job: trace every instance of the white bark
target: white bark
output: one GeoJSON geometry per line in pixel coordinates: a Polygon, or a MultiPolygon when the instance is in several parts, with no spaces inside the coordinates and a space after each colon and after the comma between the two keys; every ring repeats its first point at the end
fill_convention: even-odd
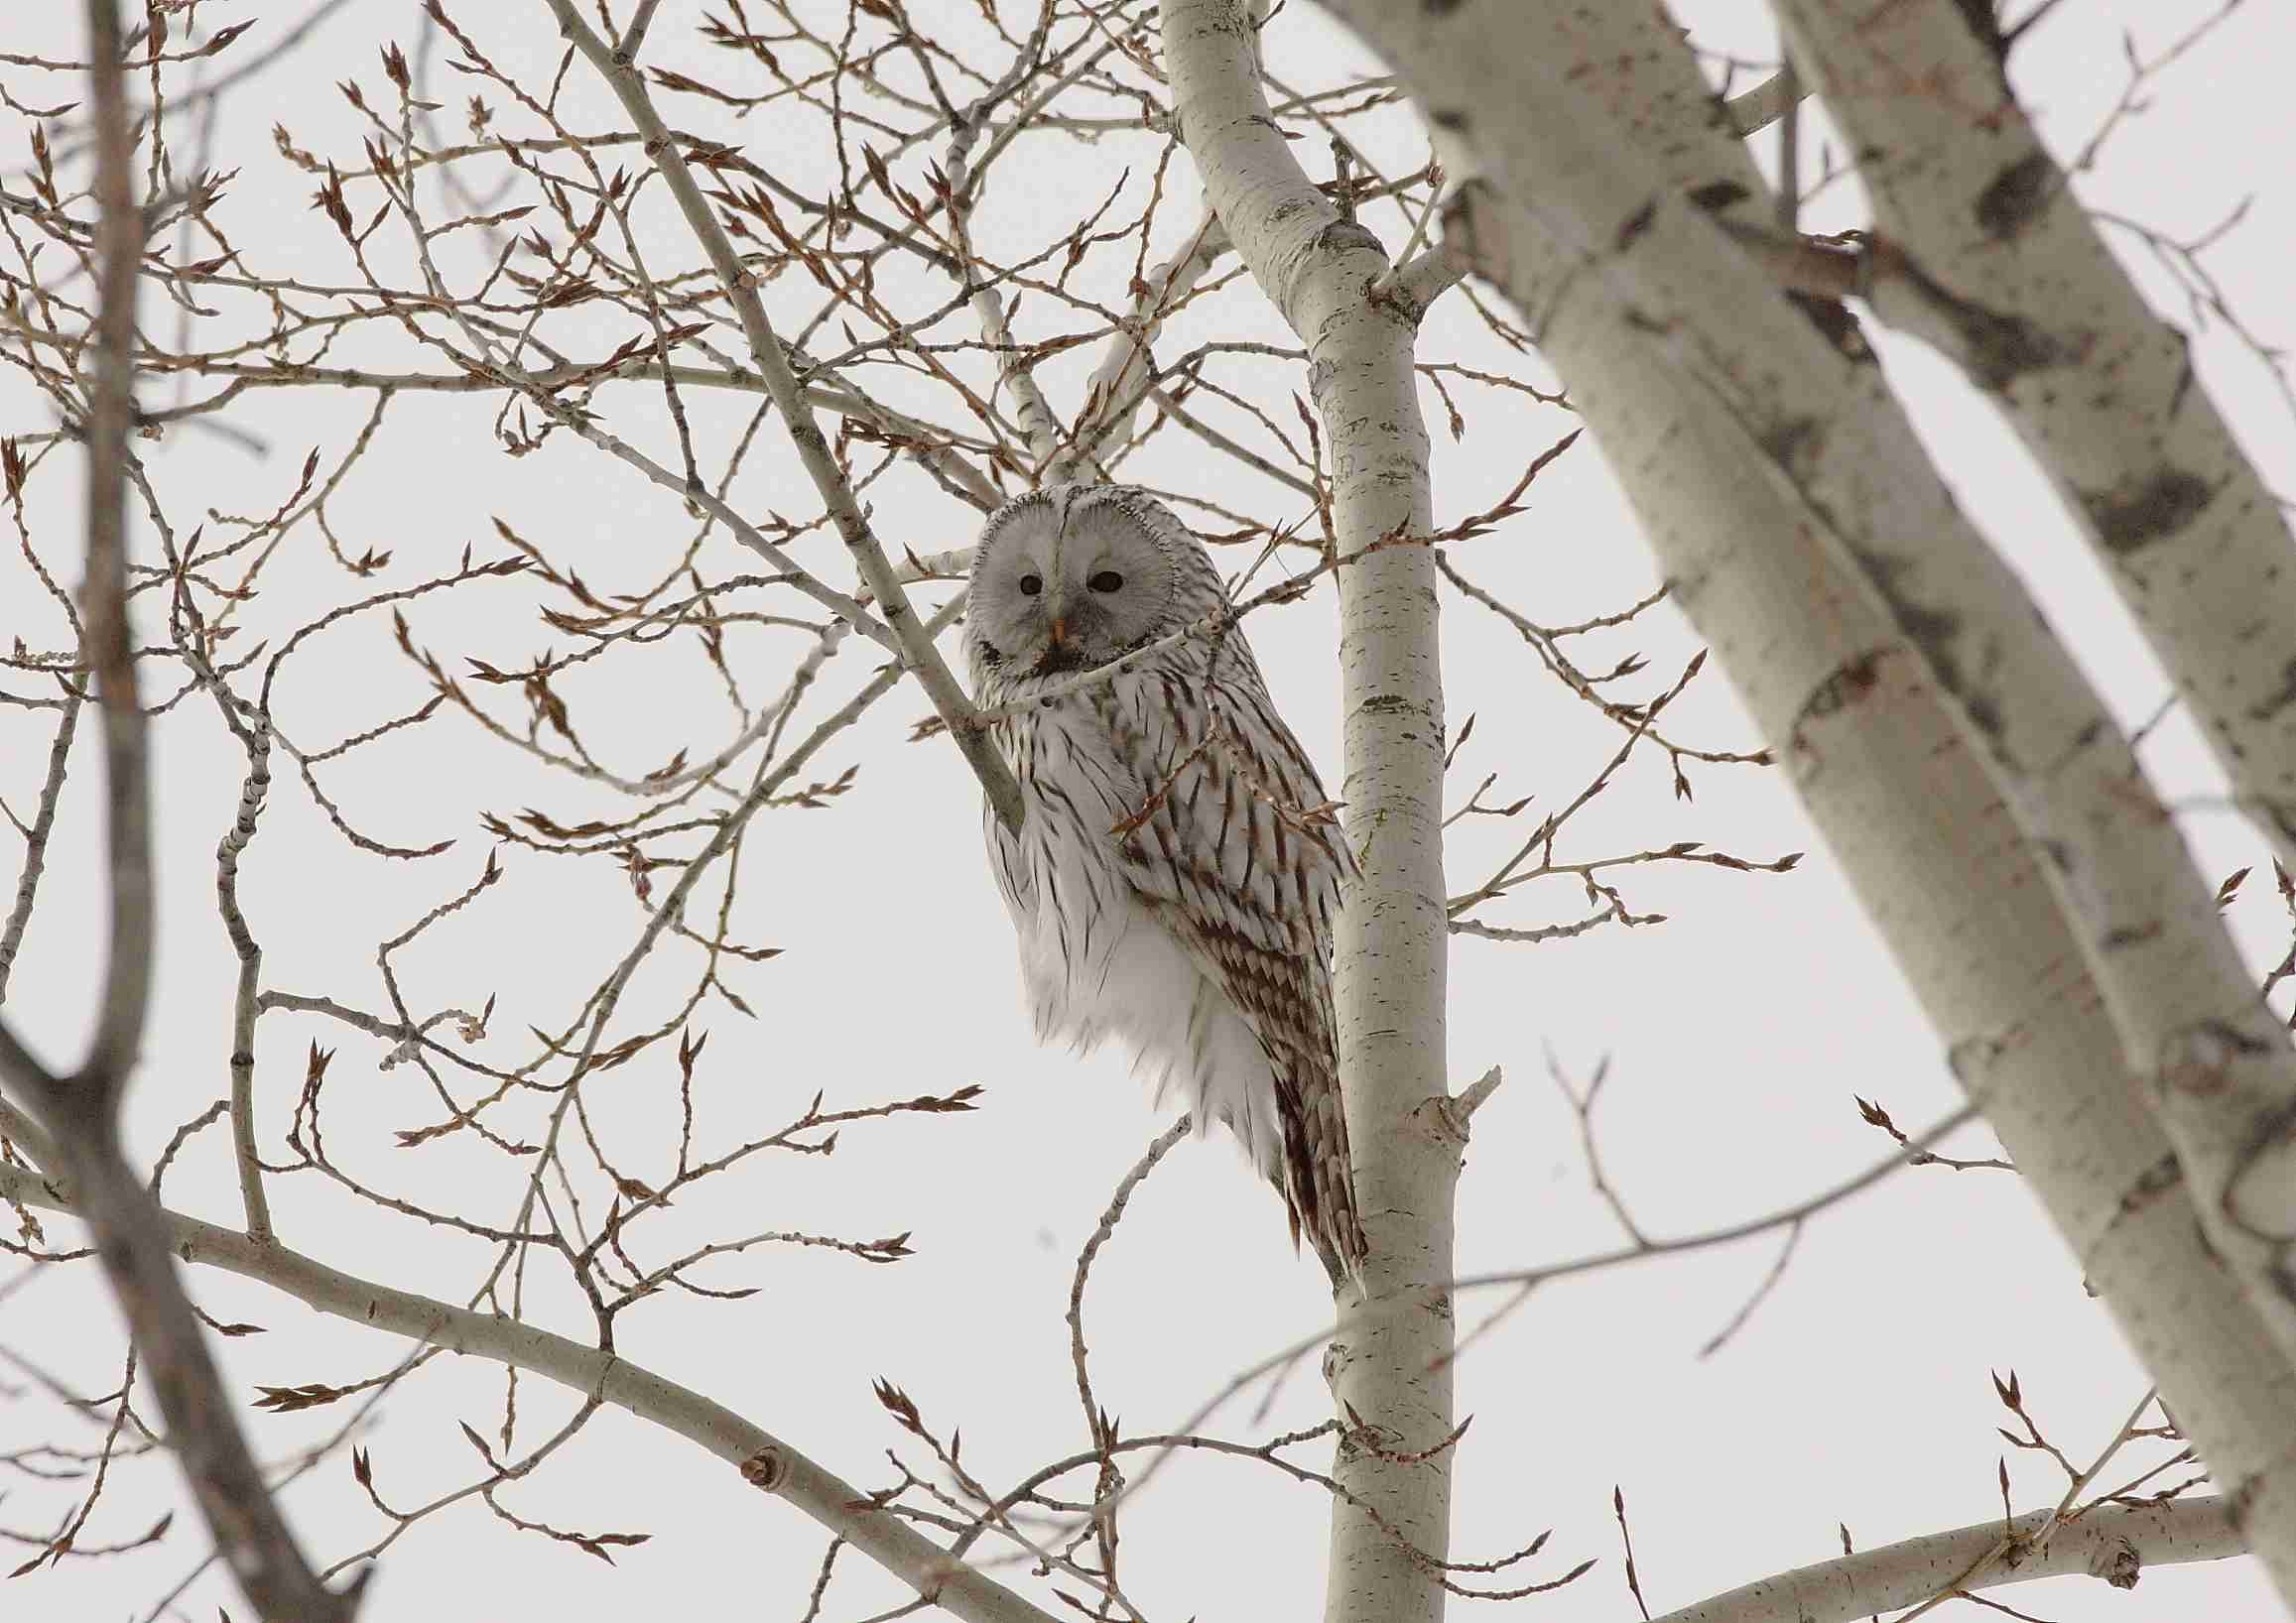
{"type": "MultiPolygon", "coordinates": [[[[541,1375],[584,1397],[593,1397],[677,1434],[739,1469],[751,1485],[783,1498],[949,1612],[971,1623],[1053,1623],[1048,1614],[934,1544],[893,1514],[869,1508],[866,1496],[789,1444],[701,1394],[603,1350],[496,1313],[476,1311],[351,1276],[285,1247],[180,1214],[165,1212],[177,1259],[261,1281],[321,1311],[370,1328],[541,1375]]],[[[0,1199],[61,1212],[72,1212],[71,1202],[38,1173],[0,1163],[0,1199]]]]}
{"type": "MultiPolygon", "coordinates": [[[[1406,539],[1430,531],[1427,444],[1411,366],[1418,309],[1370,291],[1390,266],[1373,234],[1346,219],[1307,180],[1277,129],[1260,88],[1253,14],[1235,0],[1163,0],[1164,52],[1179,123],[1212,207],[1252,274],[1310,352],[1310,388],[1331,448],[1341,610],[1345,827],[1362,872],[1345,894],[1334,964],[1341,1078],[1353,1149],[1355,1186],[1369,1245],[1361,1302],[1350,1310],[1325,1363],[1339,1411],[1364,1423],[1341,1438],[1334,1476],[1431,1558],[1443,1560],[1448,1544],[1450,1450],[1436,1447],[1452,1431],[1452,1215],[1463,1141],[1444,1109],[1446,928],[1441,852],[1442,700],[1433,557],[1406,539]]],[[[1445,1601],[1440,1575],[1400,1547],[1353,1503],[1335,1504],[1326,1616],[1336,1623],[1439,1619],[1445,1601]]]]}
{"type": "Polygon", "coordinates": [[[1507,70],[1465,9],[1426,20],[1418,41],[1439,76],[1421,86],[1458,136],[1482,143],[1486,162],[1590,275],[1606,281],[1683,374],[1722,401],[1752,454],[1789,493],[1797,524],[1822,538],[1838,573],[1890,615],[1955,701],[2020,830],[2049,855],[2042,871],[2070,917],[2133,1068],[2148,1077],[2206,1224],[2285,1348],[2296,1350],[2296,1312],[2285,1283],[2296,1230],[2296,1154],[2283,1129],[2296,1108],[2296,1053],[2256,992],[2198,869],[2111,717],[2005,563],[1961,515],[1875,368],[1796,307],[1563,75],[1537,62],[1528,87],[1507,70]]]}
{"type": "Polygon", "coordinates": [[[1921,0],[1876,9],[1863,0],[1778,0],[1796,60],[1849,139],[1883,237],[1905,259],[1891,280],[1900,297],[1875,305],[1886,320],[1894,310],[1935,339],[1996,403],[2054,483],[2195,716],[2239,799],[2289,866],[2296,867],[2296,550],[2285,516],[2192,372],[2186,337],[2152,312],[2109,252],[1981,42],[1950,0],[1921,0]]]}
{"type": "Polygon", "coordinates": [[[1847,1623],[1896,1608],[1918,1606],[1948,1587],[1976,1591],[2052,1576],[2087,1573],[2122,1589],[2134,1586],[2150,1565],[2223,1560],[2245,1552],[2230,1503],[2219,1496],[2137,1506],[2102,1506],[2055,1528],[2045,1548],[2036,1554],[2029,1546],[2054,1514],[2040,1511],[2004,1523],[1998,1519],[1906,1541],[1785,1572],[1665,1614],[1652,1623],[1847,1623]],[[1986,1558],[2007,1536],[2013,1553],[1986,1558]]]}
{"type": "MultiPolygon", "coordinates": [[[[2040,842],[2022,838],[1941,687],[1891,620],[1935,600],[2006,639],[1997,568],[1943,496],[1869,369],[1808,342],[1817,333],[1768,287],[1753,286],[1711,228],[1672,199],[1677,188],[1724,184],[1760,208],[1760,185],[1741,151],[1715,129],[1711,100],[1663,20],[1631,11],[1465,5],[1440,14],[1368,0],[1333,5],[1360,29],[1506,190],[1470,187],[1453,209],[1454,239],[1513,296],[1630,492],[1686,610],[1714,645],[1898,957],[1969,1084],[2209,1460],[2284,1593],[2296,1596],[2296,1377],[2263,1325],[2273,1299],[2243,1299],[2200,1233],[2162,1130],[2112,1025],[2101,1017],[2081,943],[2046,884],[2040,842]],[[1892,604],[1845,557],[1845,543],[1904,571],[1892,604]],[[1950,569],[1927,551],[1950,530],[1966,537],[1950,569]],[[1617,275],[1620,239],[1642,279],[1617,275]]],[[[2088,724],[2047,658],[2019,631],[2014,667],[1949,666],[1961,706],[1988,687],[2020,745],[2088,724]]],[[[2019,782],[2016,814],[2051,816],[2098,861],[2096,826],[2064,827],[2059,786],[2019,782]]],[[[2095,872],[2107,918],[2125,902],[2131,868],[2095,872]]],[[[2171,899],[2161,929],[2199,947],[2206,933],[2171,899]]],[[[2254,996],[2234,963],[2212,973],[2234,1010],[2254,996]]],[[[2156,963],[2161,988],[2131,988],[2131,999],[2185,994],[2170,983],[2198,965],[2156,963]]],[[[2127,979],[2127,954],[2097,955],[2127,979]]],[[[2142,847],[2142,831],[2106,829],[2142,847]]]]}

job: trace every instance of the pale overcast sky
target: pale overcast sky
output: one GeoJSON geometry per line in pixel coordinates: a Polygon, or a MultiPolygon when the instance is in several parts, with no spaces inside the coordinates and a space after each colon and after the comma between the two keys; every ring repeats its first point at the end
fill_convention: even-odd
{"type": "MultiPolygon", "coordinates": [[[[829,750],[817,776],[863,769],[834,812],[774,813],[751,838],[735,936],[785,949],[735,980],[759,1018],[709,1007],[700,1102],[723,1140],[792,1116],[818,1088],[844,1105],[982,1084],[977,1113],[854,1126],[833,1158],[755,1162],[682,1202],[678,1233],[912,1231],[916,1256],[889,1268],[797,1248],[752,1252],[708,1278],[758,1292],[736,1303],[665,1298],[625,1317],[621,1353],[711,1396],[864,1487],[887,1481],[886,1448],[923,1463],[870,1394],[873,1378],[898,1383],[991,1484],[1085,1445],[1062,1321],[1076,1251],[1162,1119],[1112,1052],[1082,1061],[1030,1041],[1007,922],[980,855],[975,786],[947,741],[905,742],[926,701],[909,688],[829,750]]],[[[1577,1585],[1521,1604],[1554,1623],[1627,1618],[1610,1492],[1625,1490],[1644,1595],[1656,1611],[1834,1554],[1981,1520],[1997,1512],[1994,1372],[2014,1369],[2053,1441],[2083,1457],[2107,1440],[2146,1383],[2013,1175],[1909,1172],[1813,1223],[1777,1290],[1722,1351],[1699,1356],[1770,1267],[1773,1240],[1569,1282],[1544,1291],[1462,1362],[1455,1558],[1483,1560],[1555,1531],[1531,1577],[1600,1561],[1577,1585]]],[[[1646,1230],[1672,1236],[1764,1212],[1849,1176],[1887,1150],[1850,1102],[1864,1094],[1916,1132],[1959,1102],[1935,1041],[1778,773],[1710,766],[1678,804],[1660,757],[1637,758],[1574,828],[1579,857],[1697,838],[1750,859],[1810,851],[1790,876],[1629,869],[1627,899],[1666,923],[1534,946],[1455,940],[1450,1067],[1460,1085],[1496,1062],[1509,1079],[1477,1119],[1458,1212],[1463,1274],[1562,1259],[1616,1243],[1545,1057],[1582,1081],[1609,1057],[1600,1138],[1610,1174],[1646,1230]]],[[[825,1536],[685,1442],[609,1411],[505,1504],[555,1526],[652,1535],[608,1566],[463,1504],[422,1523],[383,1558],[367,1618],[800,1616],[825,1536]]],[[[490,845],[476,818],[539,807],[566,823],[621,809],[447,717],[340,762],[327,787],[372,838],[454,849],[416,865],[349,850],[283,767],[244,880],[269,985],[383,1007],[375,945],[477,878],[490,845]]],[[[1177,1425],[1232,1374],[1328,1318],[1320,1270],[1290,1250],[1275,1201],[1225,1142],[1186,1144],[1146,1185],[1094,1276],[1087,1316],[1100,1398],[1135,1433],[1177,1425]]],[[[601,594],[651,581],[694,531],[672,500],[567,436],[514,460],[492,438],[493,397],[405,397],[330,510],[345,547],[392,552],[389,586],[497,551],[493,518],[544,541],[601,594]]],[[[2163,76],[2080,184],[2088,200],[2184,238],[2256,200],[2208,263],[2260,338],[2285,342],[2296,218],[2285,11],[2250,5],[2163,76]]],[[[232,961],[213,909],[213,851],[236,802],[238,756],[196,698],[157,730],[162,914],[158,994],[133,1119],[147,1153],[225,1087],[232,961]]],[[[1150,1617],[1301,1623],[1320,1614],[1327,1501],[1249,1461],[1181,1458],[1125,1514],[1125,1586],[1150,1617]]],[[[2167,686],[2043,484],[1984,406],[1935,357],[1882,337],[1887,363],[1948,476],[2132,727],[2167,686]]],[[[503,885],[406,960],[418,1010],[501,1000],[488,1056],[523,1055],[527,1025],[556,1026],[630,942],[638,906],[606,865],[508,851],[503,885]]],[[[380,44],[416,41],[416,6],[354,0],[256,90],[223,101],[213,163],[238,172],[222,216],[260,265],[319,284],[352,281],[342,248],[270,134],[351,166],[362,125],[333,86],[353,76],[381,103],[380,44]]],[[[330,1049],[328,1144],[363,1177],[494,1222],[507,1219],[518,1173],[465,1135],[404,1152],[391,1134],[437,1119],[421,1078],[347,1028],[282,1013],[261,1025],[263,1119],[275,1147],[311,1042],[330,1049]]],[[[1617,741],[1487,613],[1445,597],[1450,718],[1480,717],[1458,776],[1547,808],[1583,787],[1617,741]]],[[[1462,568],[1549,624],[1619,609],[1655,585],[1653,564],[1594,446],[1583,443],[1539,480],[1530,512],[1459,551],[1462,568]]],[[[248,395],[225,419],[269,453],[187,428],[144,449],[179,529],[276,507],[314,444],[331,461],[357,432],[368,398],[286,390],[248,395]]],[[[51,1057],[77,1052],[99,957],[91,728],[6,1017],[51,1057]]],[[[2098,0],[2053,12],[2015,57],[2016,80],[2060,155],[2080,150],[2122,93],[2124,28],[2149,55],[2214,8],[2193,0],[2098,0]]],[[[635,772],[717,748],[738,725],[699,662],[658,659],[564,685],[596,753],[635,772]]],[[[484,1268],[483,1246],[377,1213],[308,1177],[272,1181],[289,1242],[353,1273],[458,1301],[484,1268]]],[[[500,1369],[442,1357],[384,1401],[365,1436],[381,1493],[402,1508],[461,1484],[476,1461],[454,1423],[499,1424],[500,1369]]],[[[407,1348],[211,1271],[191,1281],[209,1313],[266,1329],[221,1345],[237,1390],[373,1377],[407,1348]]],[[[373,615],[315,648],[280,722],[320,744],[404,713],[426,690],[373,615]]],[[[2064,1578],[2000,1598],[2060,1622],[2277,1615],[2258,1569],[2239,1561],[2149,1572],[2133,1595],[2064,1578]]],[[[1468,388],[1469,432],[1455,444],[1429,393],[1439,523],[1483,507],[1572,423],[1566,412],[1468,388]]],[[[84,1265],[0,1298],[0,1345],[91,1392],[116,1381],[114,1319],[84,1265]]],[[[1001,253],[1149,177],[1154,141],[1030,144],[1027,193],[998,192],[979,227],[1001,253]]],[[[6,1585],[0,1616],[137,1618],[207,1547],[189,1516],[156,1546],[113,1561],[71,1561],[6,1585]]],[[[1339,769],[1329,585],[1250,630],[1281,704],[1334,785],[1339,769]]],[[[524,582],[409,606],[419,643],[513,669],[555,642],[524,582]]],[[[2201,373],[2273,484],[2287,489],[2296,426],[2267,369],[2221,327],[2197,338],[2201,373]]],[[[599,1132],[667,1151],[677,1135],[676,1075],[660,1056],[588,1084],[599,1132]]],[[[290,1491],[292,1515],[322,1561],[384,1531],[339,1456],[290,1491]]],[[[305,525],[243,636],[277,637],[353,591],[305,525]]],[[[907,469],[871,490],[881,534],[922,554],[969,542],[972,514],[907,469]]],[[[1291,518],[1301,505],[1166,433],[1131,475],[1291,518]]],[[[1270,68],[1299,84],[1378,67],[1310,5],[1293,3],[1270,32],[1270,68]]],[[[547,76],[556,42],[541,0],[458,8],[498,60],[547,76]]],[[[671,113],[816,190],[824,157],[689,99],[671,113]]],[[[0,706],[0,794],[24,815],[44,771],[53,713],[0,706]]],[[[1760,742],[1713,668],[1668,714],[1678,736],[1720,750],[1760,742]]],[[[1422,353],[1552,381],[1491,341],[1456,292],[1431,314],[1422,353]]],[[[0,1451],[98,1438],[6,1369],[0,1451]]],[[[226,1141],[210,1129],[169,1177],[171,1204],[234,1220],[226,1141]]],[[[1599,645],[1592,666],[1641,652],[1656,692],[1699,645],[1664,607],[1599,645]]],[[[142,1464],[118,1474],[93,1537],[130,1538],[179,1497],[173,1473],[142,1464]]],[[[57,618],[12,548],[0,561],[0,636],[57,647],[57,618]]],[[[1757,61],[1775,54],[1759,5],[1683,4],[1700,44],[1757,61]]],[[[59,459],[35,489],[35,541],[62,573],[76,574],[73,482],[59,459]]],[[[1326,1393],[1309,1369],[1261,1417],[1246,1400],[1207,1428],[1248,1439],[1322,1419],[1326,1393]]],[[[2205,803],[2217,786],[2179,715],[2145,749],[2171,799],[2205,803]]],[[[739,487],[745,510],[814,511],[795,459],[772,444],[739,487]]],[[[2264,858],[2242,825],[2202,806],[2185,824],[2212,877],[2264,858]]],[[[722,72],[693,42],[703,5],[667,0],[648,55],[722,72]]],[[[13,16],[9,50],[79,55],[71,7],[13,16]]],[[[1517,826],[1465,823],[1449,855],[1454,890],[1479,880],[1517,826]]],[[[903,1591],[848,1556],[825,1616],[864,1617],[903,1591]]],[[[0,1481],[0,1525],[43,1532],[64,1502],[51,1483],[0,1481]]],[[[2260,965],[2287,940],[2260,877],[2232,915],[2260,965]]],[[[1240,283],[1189,330],[1285,336],[1240,283]]],[[[13,370],[0,379],[0,432],[47,433],[54,417],[13,370]]],[[[267,1458],[323,1434],[342,1409],[251,1423],[267,1458]]],[[[540,1439],[574,1400],[534,1378],[520,1383],[521,1438],[540,1439]]],[[[2032,1453],[2009,1460],[2017,1510],[2053,1505],[2063,1478],[2032,1453]]],[[[624,391],[600,406],[656,450],[670,443],[659,406],[624,391]]],[[[693,401],[698,436],[723,452],[747,403],[728,395],[693,401]]],[[[1288,429],[1303,370],[1271,359],[1250,386],[1288,429]]],[[[2163,308],[2189,325],[2184,302],[2130,236],[2110,237],[2163,308]]],[[[1567,881],[1501,916],[1528,927],[1585,911],[1567,881]]],[[[532,1315],[580,1335],[580,1306],[538,1271],[532,1315]]],[[[850,644],[824,679],[823,714],[873,668],[850,644]]],[[[970,3],[913,0],[920,27],[978,31],[970,3]]],[[[185,1618],[240,1603],[212,1573],[183,1596],[185,1618]]],[[[1056,406],[1072,411],[1089,353],[1046,370],[1056,406]]],[[[765,653],[752,689],[771,692],[797,643],[733,642],[765,653]]],[[[57,101],[60,79],[0,67],[17,101],[57,101]]],[[[614,122],[578,65],[568,89],[575,119],[614,122]]],[[[693,264],[691,244],[657,219],[656,265],[693,264]]],[[[795,276],[767,290],[777,317],[813,309],[795,276]]],[[[244,48],[278,37],[299,9],[265,5],[244,48]]],[[[1400,113],[1380,128],[1399,169],[1418,138],[1400,113]]],[[[1815,219],[1857,218],[1845,183],[1815,219]]],[[[659,1018],[665,978],[635,994],[659,1018]]]]}

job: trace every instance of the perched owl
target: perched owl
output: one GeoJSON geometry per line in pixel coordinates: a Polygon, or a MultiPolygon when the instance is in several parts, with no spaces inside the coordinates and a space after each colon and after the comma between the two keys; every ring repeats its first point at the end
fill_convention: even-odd
{"type": "MultiPolygon", "coordinates": [[[[1178,1085],[1202,1129],[1223,1122],[1285,1198],[1295,1244],[1304,1229],[1337,1285],[1363,1256],[1338,1073],[1330,977],[1333,924],[1349,855],[1314,768],[1273,705],[1240,630],[1218,623],[1079,693],[1020,708],[993,732],[1022,790],[1027,815],[1016,837],[990,810],[985,820],[991,862],[1018,932],[1022,969],[1040,1040],[1066,1036],[1081,1053],[1113,1035],[1125,1039],[1159,1099],[1178,1085]]],[[[972,684],[984,706],[1011,705],[1150,645],[1226,607],[1225,589],[1205,547],[1159,502],[1128,486],[1057,485],[1019,497],[990,515],[973,559],[965,637],[972,684]]]]}

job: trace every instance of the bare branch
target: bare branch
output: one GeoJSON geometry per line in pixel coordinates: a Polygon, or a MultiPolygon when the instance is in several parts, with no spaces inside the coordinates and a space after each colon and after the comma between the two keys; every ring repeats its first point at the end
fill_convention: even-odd
{"type": "Polygon", "coordinates": [[[84,661],[94,676],[104,742],[111,928],[96,1032],[84,1063],[69,1077],[52,1076],[0,1026],[0,1077],[45,1119],[54,1165],[77,1194],[145,1372],[156,1388],[179,1460],[235,1576],[259,1615],[271,1623],[327,1623],[352,1617],[358,1594],[328,1591],[304,1560],[250,1453],[177,1270],[161,1212],[125,1159],[119,1114],[146,1021],[154,937],[146,719],[139,701],[129,626],[126,533],[127,436],[133,419],[135,308],[145,221],[134,194],[133,147],[123,79],[117,0],[87,0],[95,169],[98,312],[83,426],[88,455],[84,661]]]}
{"type": "Polygon", "coordinates": [[[1794,1569],[1664,1614],[1652,1623],[1840,1623],[1918,1604],[1950,1580],[1957,1595],[2058,1575],[2087,1573],[2122,1590],[2134,1586],[2146,1566],[2223,1560],[2247,1552],[2232,1502],[2225,1498],[2207,1497],[2156,1503],[2095,1505],[2042,1548],[2034,1541],[2055,1513],[2037,1511],[2004,1524],[1998,1518],[1794,1569]]]}
{"type": "MultiPolygon", "coordinates": [[[[615,1405],[684,1437],[739,1469],[751,1484],[794,1505],[967,1623],[1051,1623],[1046,1614],[978,1570],[953,1559],[897,1520],[869,1507],[866,1496],[766,1431],[691,1390],[606,1351],[498,1314],[473,1311],[345,1274],[277,1243],[261,1244],[216,1225],[171,1212],[159,1213],[171,1249],[186,1260],[269,1284],[322,1312],[425,1344],[529,1370],[585,1397],[615,1405]]],[[[79,1211],[79,1197],[17,1168],[0,1165],[0,1196],[57,1211],[79,1211]]],[[[276,1613],[280,1619],[334,1615],[276,1613]]]]}
{"type": "Polygon", "coordinates": [[[1023,815],[1019,790],[1001,757],[974,718],[972,705],[936,648],[924,637],[901,583],[822,435],[748,276],[660,116],[633,62],[612,51],[580,17],[572,0],[547,0],[564,34],[607,83],[645,138],[647,148],[713,268],[742,325],[751,358],[883,617],[1006,826],[1017,831],[1023,815]]]}

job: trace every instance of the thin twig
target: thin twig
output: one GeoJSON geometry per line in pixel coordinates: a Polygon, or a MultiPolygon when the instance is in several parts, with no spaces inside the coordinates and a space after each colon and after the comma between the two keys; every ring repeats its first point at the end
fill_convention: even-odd
{"type": "Polygon", "coordinates": [[[562,31],[610,87],[645,138],[647,150],[713,267],[742,326],[752,360],[884,619],[1007,829],[1017,833],[1023,819],[1023,801],[1009,768],[975,720],[972,705],[921,624],[822,434],[748,276],[678,146],[662,122],[634,65],[616,56],[583,20],[571,0],[546,0],[562,31]]]}

